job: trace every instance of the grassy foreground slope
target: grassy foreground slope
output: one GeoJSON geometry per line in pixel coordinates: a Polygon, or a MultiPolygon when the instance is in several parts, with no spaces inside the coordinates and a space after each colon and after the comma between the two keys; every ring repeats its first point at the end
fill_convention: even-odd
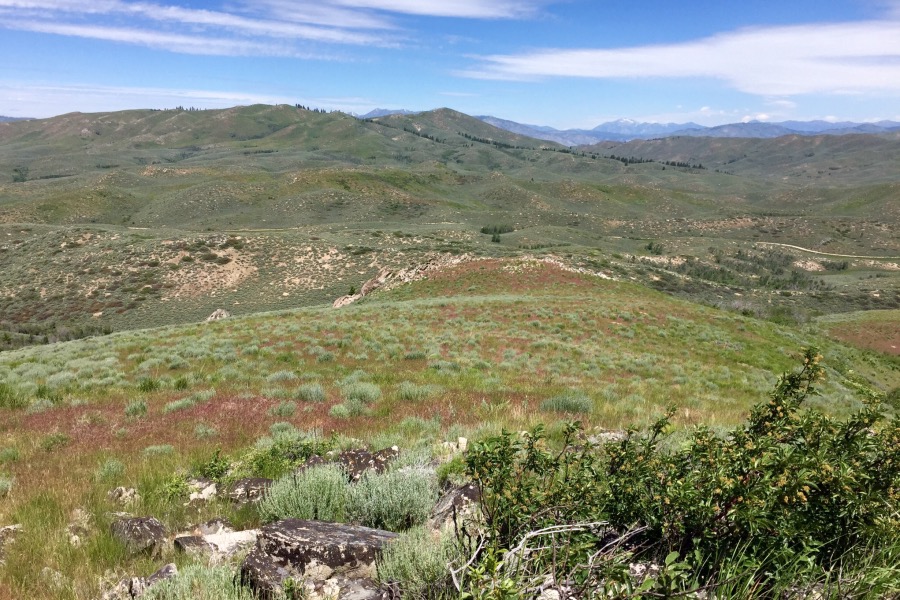
{"type": "Polygon", "coordinates": [[[791,368],[801,345],[821,346],[829,374],[814,406],[842,416],[860,406],[860,388],[891,390],[900,384],[900,365],[883,355],[852,348],[817,334],[692,304],[637,285],[574,272],[546,260],[492,259],[464,262],[424,280],[375,294],[345,309],[310,308],[230,319],[214,323],[130,332],[0,353],[0,475],[12,485],[0,504],[0,523],[23,523],[24,530],[0,571],[0,598],[92,598],[102,584],[130,572],[152,572],[158,565],[146,558],[129,558],[107,533],[108,511],[116,509],[105,493],[117,485],[136,486],[144,499],[133,511],[154,514],[173,529],[223,514],[241,525],[252,525],[258,517],[221,503],[188,510],[182,498],[167,495],[178,471],[211,457],[216,449],[234,453],[286,421],[300,429],[338,435],[338,444],[427,448],[462,435],[477,439],[506,429],[519,430],[544,421],[557,436],[565,419],[582,419],[589,431],[647,423],[671,404],[677,405],[676,422],[684,427],[702,422],[717,428],[743,421],[750,406],[765,397],[777,373],[791,368]],[[82,547],[70,546],[66,526],[77,508],[86,510],[95,528],[82,547]],[[61,587],[48,586],[44,567],[60,573],[61,587]]]}

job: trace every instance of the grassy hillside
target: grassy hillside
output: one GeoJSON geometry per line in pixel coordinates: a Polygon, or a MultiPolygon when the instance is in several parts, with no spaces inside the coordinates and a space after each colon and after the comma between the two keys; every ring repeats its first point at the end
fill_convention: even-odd
{"type": "Polygon", "coordinates": [[[335,432],[340,446],[359,444],[357,437],[375,447],[429,448],[462,435],[476,439],[505,429],[520,430],[542,421],[558,434],[562,420],[580,418],[591,432],[648,422],[673,403],[679,427],[703,422],[718,428],[739,422],[773,385],[774,374],[790,368],[801,345],[821,346],[829,376],[814,406],[840,416],[861,406],[860,385],[886,391],[900,385],[900,365],[883,355],[846,346],[817,334],[696,305],[639,286],[574,272],[544,260],[492,259],[464,262],[418,282],[374,294],[344,309],[307,308],[182,327],[136,331],[0,354],[0,475],[13,483],[10,493],[0,501],[0,523],[23,523],[24,530],[0,575],[0,597],[95,598],[100,582],[133,570],[151,572],[153,560],[124,556],[100,526],[113,506],[105,491],[119,485],[136,486],[144,499],[137,509],[155,514],[174,529],[218,514],[252,526],[253,516],[221,502],[190,511],[165,493],[173,474],[209,459],[216,448],[234,454],[285,421],[304,431],[335,432]],[[97,528],[86,545],[71,547],[64,528],[75,508],[86,509],[97,528]],[[42,584],[43,567],[58,571],[66,585],[55,590],[42,584]]]}
{"type": "Polygon", "coordinates": [[[239,314],[326,303],[360,285],[383,267],[411,267],[437,254],[501,257],[533,252],[694,299],[759,315],[801,321],[822,313],[898,306],[900,241],[894,138],[873,136],[706,141],[690,138],[645,142],[635,147],[571,149],[505,132],[450,109],[366,120],[286,106],[255,106],[209,111],[129,111],[0,124],[0,252],[4,284],[0,293],[0,349],[100,332],[195,321],[222,307],[239,314]],[[602,157],[614,152],[663,161],[631,164],[602,157]],[[705,169],[665,166],[664,161],[704,162],[705,169]],[[742,171],[713,167],[742,155],[742,171]],[[796,177],[799,166],[828,173],[816,178],[796,177]],[[493,226],[511,230],[494,240],[480,231],[493,226]]]}

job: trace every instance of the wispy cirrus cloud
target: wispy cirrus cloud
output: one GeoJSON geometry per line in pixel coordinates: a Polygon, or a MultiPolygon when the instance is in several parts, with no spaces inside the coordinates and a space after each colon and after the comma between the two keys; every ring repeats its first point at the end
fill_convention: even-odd
{"type": "Polygon", "coordinates": [[[616,48],[579,49],[544,49],[523,53],[478,57],[476,66],[456,73],[464,77],[500,80],[535,80],[557,77],[608,79],[625,78],[715,78],[742,92],[763,96],[788,96],[812,93],[847,94],[874,92],[900,93],[900,19],[743,29],[684,43],[616,48]]]}
{"type": "Polygon", "coordinates": [[[190,8],[175,4],[121,0],[0,0],[0,28],[55,34],[133,44],[183,53],[215,55],[311,56],[309,49],[299,50],[297,44],[340,44],[344,45],[394,47],[403,42],[405,35],[393,20],[397,14],[478,19],[512,19],[533,15],[539,4],[538,0],[459,0],[452,2],[433,0],[329,0],[313,1],[266,0],[248,1],[217,10],[190,8]]]}

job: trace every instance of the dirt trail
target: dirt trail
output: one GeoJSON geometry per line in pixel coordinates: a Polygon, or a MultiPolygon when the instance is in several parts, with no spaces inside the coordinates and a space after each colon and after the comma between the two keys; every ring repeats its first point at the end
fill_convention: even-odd
{"type": "Polygon", "coordinates": [[[780,243],[766,242],[756,242],[757,245],[761,245],[778,246],[790,248],[819,255],[844,258],[854,258],[880,260],[900,260],[900,257],[879,256],[859,255],[852,255],[829,253],[814,250],[794,245],[780,243]]]}

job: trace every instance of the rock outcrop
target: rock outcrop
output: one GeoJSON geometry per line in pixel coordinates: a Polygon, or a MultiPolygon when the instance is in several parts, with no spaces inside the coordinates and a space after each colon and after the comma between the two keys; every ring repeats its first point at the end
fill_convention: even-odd
{"type": "Polygon", "coordinates": [[[219,308],[212,313],[206,318],[206,322],[211,322],[226,319],[232,317],[231,313],[224,309],[219,308]]]}
{"type": "Polygon", "coordinates": [[[432,510],[427,523],[431,529],[440,531],[446,528],[451,528],[462,524],[465,519],[474,517],[477,510],[477,504],[481,498],[480,490],[473,482],[465,485],[453,488],[443,495],[432,510]]]}
{"type": "Polygon", "coordinates": [[[387,268],[383,268],[372,278],[363,285],[358,293],[340,297],[334,301],[333,308],[340,308],[353,303],[380,288],[389,289],[397,285],[427,278],[428,274],[455,265],[471,261],[476,259],[470,254],[457,256],[438,255],[419,265],[397,271],[393,271],[387,268]]]}
{"type": "Polygon", "coordinates": [[[352,481],[358,481],[364,473],[371,470],[377,473],[381,473],[385,471],[389,462],[399,456],[399,448],[395,446],[371,453],[363,449],[357,449],[344,451],[339,454],[338,460],[352,481]]]}
{"type": "Polygon", "coordinates": [[[273,484],[273,480],[265,478],[251,477],[237,480],[230,485],[225,492],[225,496],[234,502],[242,504],[259,501],[268,489],[273,484]]]}
{"type": "Polygon", "coordinates": [[[323,582],[337,576],[354,580],[375,580],[375,562],[384,544],[397,537],[395,533],[358,526],[294,519],[285,519],[260,528],[256,544],[244,561],[241,567],[241,581],[252,588],[263,597],[271,597],[281,589],[285,580],[323,582]]]}
{"type": "Polygon", "coordinates": [[[136,554],[145,552],[157,557],[161,554],[167,543],[167,536],[165,528],[162,523],[153,517],[131,517],[116,519],[111,525],[112,536],[121,541],[131,553],[136,554]]]}
{"type": "Polygon", "coordinates": [[[164,580],[177,575],[178,570],[175,564],[169,563],[148,577],[130,577],[119,581],[114,587],[103,594],[102,600],[130,600],[141,597],[148,589],[157,583],[164,580]]]}
{"type": "Polygon", "coordinates": [[[22,531],[22,526],[17,524],[18,525],[12,525],[0,527],[0,564],[4,564],[4,551],[6,546],[13,541],[18,534],[22,531]]]}

